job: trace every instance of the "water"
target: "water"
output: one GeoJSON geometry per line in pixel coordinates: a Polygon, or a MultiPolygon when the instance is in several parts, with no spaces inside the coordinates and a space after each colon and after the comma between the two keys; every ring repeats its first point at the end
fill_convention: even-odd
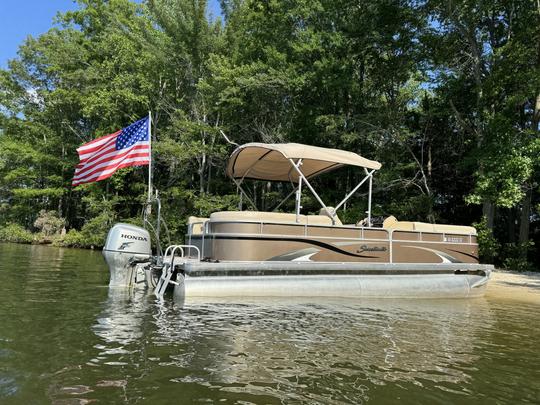
{"type": "Polygon", "coordinates": [[[99,252],[32,246],[0,244],[0,404],[53,404],[119,403],[162,404],[170,403],[311,404],[413,403],[417,404],[540,403],[540,304],[487,298],[471,300],[433,301],[276,300],[226,301],[188,301],[182,307],[169,299],[161,304],[143,291],[109,291],[107,270],[99,252]]]}

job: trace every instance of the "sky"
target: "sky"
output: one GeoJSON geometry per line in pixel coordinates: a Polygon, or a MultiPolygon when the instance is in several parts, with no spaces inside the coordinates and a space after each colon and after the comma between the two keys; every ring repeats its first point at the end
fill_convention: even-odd
{"type": "Polygon", "coordinates": [[[16,57],[18,47],[29,35],[36,36],[45,32],[53,26],[53,19],[58,11],[66,11],[77,8],[74,0],[0,0],[0,68],[6,68],[8,60],[16,57]]]}
{"type": "MultiPolygon", "coordinates": [[[[16,57],[18,47],[29,35],[36,36],[45,32],[53,26],[53,19],[58,12],[63,12],[77,8],[77,3],[73,0],[0,0],[0,68],[6,68],[8,60],[16,57]]],[[[209,11],[214,16],[219,16],[219,4],[218,0],[209,0],[209,11]]]]}

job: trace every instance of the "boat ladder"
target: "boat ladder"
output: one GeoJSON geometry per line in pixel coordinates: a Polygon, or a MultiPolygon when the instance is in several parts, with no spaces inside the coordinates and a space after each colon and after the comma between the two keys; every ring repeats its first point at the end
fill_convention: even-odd
{"type": "Polygon", "coordinates": [[[163,269],[159,280],[154,291],[155,297],[162,298],[169,284],[178,285],[177,281],[171,280],[176,265],[183,264],[189,261],[200,261],[201,257],[200,249],[196,246],[192,245],[170,245],[165,251],[163,258],[163,269]],[[185,249],[194,249],[197,254],[196,259],[185,255],[185,249]],[[175,259],[180,259],[176,263],[175,259]],[[177,255],[178,252],[181,255],[177,255]]]}

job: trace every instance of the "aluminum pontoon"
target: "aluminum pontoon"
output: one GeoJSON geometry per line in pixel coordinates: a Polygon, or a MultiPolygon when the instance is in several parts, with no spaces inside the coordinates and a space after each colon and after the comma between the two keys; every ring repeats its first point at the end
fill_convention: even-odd
{"type": "Polygon", "coordinates": [[[144,229],[119,223],[110,230],[104,251],[111,273],[111,285],[129,285],[144,279],[160,298],[171,284],[177,297],[202,296],[296,296],[424,298],[475,297],[483,294],[493,266],[478,263],[478,248],[476,231],[473,227],[417,222],[399,221],[393,216],[388,217],[378,226],[373,225],[371,209],[373,174],[381,167],[380,163],[347,151],[297,144],[274,144],[250,143],[238,147],[228,160],[227,175],[235,182],[241,197],[239,211],[214,212],[207,218],[189,217],[185,244],[169,246],[163,256],[151,257],[150,234],[144,229]],[[335,207],[327,206],[311,183],[312,178],[347,165],[359,167],[366,175],[335,207]],[[242,187],[245,179],[293,183],[293,190],[272,212],[242,211],[243,198],[256,210],[255,204],[242,187]],[[368,188],[366,217],[353,224],[342,224],[337,212],[366,183],[368,188]],[[305,186],[322,207],[317,214],[302,214],[302,190],[305,186]],[[292,194],[296,197],[295,213],[276,212],[292,194]]]}

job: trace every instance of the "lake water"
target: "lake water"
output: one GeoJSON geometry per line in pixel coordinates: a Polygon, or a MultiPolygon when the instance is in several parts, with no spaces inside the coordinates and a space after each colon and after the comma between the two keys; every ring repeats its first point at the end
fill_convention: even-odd
{"type": "Polygon", "coordinates": [[[0,404],[59,404],[116,403],[159,404],[177,403],[300,404],[388,404],[392,403],[419,404],[540,403],[540,305],[516,300],[486,298],[470,300],[432,301],[422,300],[378,301],[314,299],[310,301],[257,300],[243,301],[188,301],[181,306],[170,299],[160,302],[144,291],[108,291],[108,272],[100,252],[0,243],[0,404]]]}

